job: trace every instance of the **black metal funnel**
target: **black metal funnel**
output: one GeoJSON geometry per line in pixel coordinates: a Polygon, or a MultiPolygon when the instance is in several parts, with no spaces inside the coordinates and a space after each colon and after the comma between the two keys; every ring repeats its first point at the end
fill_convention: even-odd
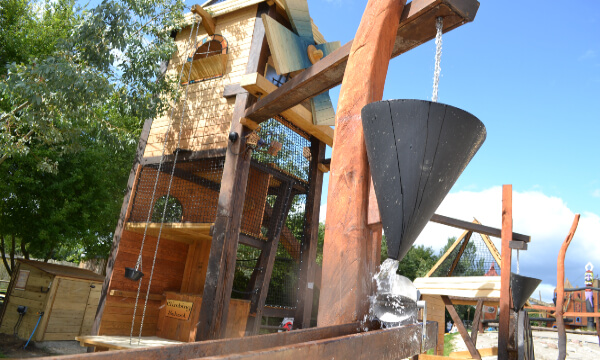
{"type": "Polygon", "coordinates": [[[140,278],[144,276],[143,272],[140,271],[133,268],[127,267],[125,267],[125,276],[126,278],[134,281],[138,281],[140,278]]]}
{"type": "Polygon", "coordinates": [[[541,282],[541,279],[532,278],[516,274],[511,272],[511,288],[513,304],[513,309],[518,312],[524,305],[535,290],[541,282]]]}
{"type": "Polygon", "coordinates": [[[443,104],[420,100],[392,100],[372,103],[362,108],[362,119],[369,162],[381,218],[387,241],[389,257],[400,260],[404,257],[418,236],[469,162],[485,140],[486,132],[484,125],[474,116],[460,109],[443,104]]]}

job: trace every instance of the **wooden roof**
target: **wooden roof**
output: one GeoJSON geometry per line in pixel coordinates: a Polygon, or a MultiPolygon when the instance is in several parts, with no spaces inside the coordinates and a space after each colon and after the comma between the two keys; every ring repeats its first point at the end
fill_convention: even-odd
{"type": "Polygon", "coordinates": [[[34,267],[45,272],[58,276],[88,280],[102,282],[104,281],[104,276],[95,273],[89,270],[80,268],[56,264],[42,262],[38,261],[22,259],[18,259],[17,261],[34,267]]]}
{"type": "MultiPolygon", "coordinates": [[[[267,0],[228,0],[216,2],[209,0],[200,5],[214,18],[257,4],[267,0]]],[[[327,42],[311,18],[311,23],[314,39],[316,44],[322,44],[327,42]]],[[[199,16],[190,12],[185,14],[184,15],[184,26],[189,26],[194,18],[195,21],[201,20],[199,16]]],[[[285,2],[276,1],[276,5],[281,7],[285,6],[285,2]]]]}

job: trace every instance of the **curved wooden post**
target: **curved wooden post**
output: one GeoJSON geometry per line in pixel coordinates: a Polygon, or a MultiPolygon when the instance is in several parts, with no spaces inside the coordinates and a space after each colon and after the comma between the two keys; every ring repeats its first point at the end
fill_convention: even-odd
{"type": "Polygon", "coordinates": [[[369,171],[360,111],[366,104],[382,99],[386,75],[396,36],[401,14],[406,0],[370,0],[367,5],[350,52],[341,88],[337,111],[334,142],[329,185],[327,216],[323,257],[323,285],[320,296],[318,326],[338,325],[362,320],[368,311],[368,296],[371,292],[373,262],[371,238],[368,227],[369,171]]]}
{"type": "Polygon", "coordinates": [[[558,331],[558,347],[559,353],[558,360],[565,360],[566,356],[566,334],[563,316],[564,294],[564,262],[567,249],[571,242],[579,222],[580,215],[576,214],[571,227],[570,231],[562,245],[557,260],[557,286],[556,290],[557,294],[556,305],[556,310],[555,314],[558,331]]]}

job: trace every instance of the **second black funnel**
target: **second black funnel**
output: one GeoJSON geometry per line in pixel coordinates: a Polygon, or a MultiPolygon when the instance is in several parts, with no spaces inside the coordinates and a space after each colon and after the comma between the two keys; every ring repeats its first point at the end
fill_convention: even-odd
{"type": "Polygon", "coordinates": [[[541,280],[539,279],[524,276],[513,273],[511,273],[511,288],[513,304],[513,309],[518,312],[525,304],[530,297],[541,282],[541,280]]]}
{"type": "Polygon", "coordinates": [[[480,147],[486,136],[485,126],[474,116],[460,109],[443,104],[420,100],[392,100],[372,103],[362,108],[362,119],[369,162],[383,227],[385,232],[389,257],[400,260],[404,257],[418,236],[466,166],[480,147]]]}

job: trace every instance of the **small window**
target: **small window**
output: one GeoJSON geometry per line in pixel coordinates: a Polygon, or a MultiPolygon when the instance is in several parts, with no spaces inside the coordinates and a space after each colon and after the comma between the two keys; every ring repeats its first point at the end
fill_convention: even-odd
{"type": "Polygon", "coordinates": [[[197,44],[196,48],[190,55],[184,65],[184,70],[182,78],[182,84],[184,85],[223,76],[225,74],[228,57],[228,44],[225,38],[220,35],[213,35],[205,38],[197,44]]]}
{"type": "Polygon", "coordinates": [[[20,270],[14,288],[18,290],[25,290],[30,272],[29,270],[20,270]]]}
{"type": "Polygon", "coordinates": [[[580,317],[576,317],[575,321],[578,323],[582,322],[581,321],[581,318],[580,317]]]}
{"type": "Polygon", "coordinates": [[[167,223],[178,223],[182,222],[183,212],[183,208],[179,200],[172,196],[166,196],[166,195],[159,198],[155,203],[153,209],[152,218],[152,222],[156,222],[158,223],[162,222],[163,211],[165,211],[164,222],[167,223]],[[166,204],[166,212],[165,209],[165,202],[166,204]]]}

